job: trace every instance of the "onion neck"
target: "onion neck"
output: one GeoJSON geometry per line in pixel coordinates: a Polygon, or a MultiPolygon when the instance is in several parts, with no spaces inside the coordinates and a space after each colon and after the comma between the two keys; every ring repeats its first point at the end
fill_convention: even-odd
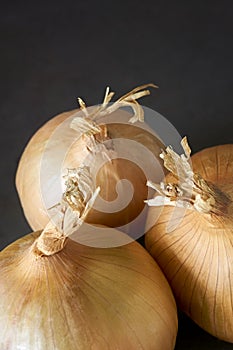
{"type": "Polygon", "coordinates": [[[47,229],[43,230],[41,234],[37,239],[34,244],[33,248],[33,252],[34,252],[36,256],[50,256],[55,254],[61,251],[65,246],[67,240],[67,236],[66,236],[60,232],[54,227],[53,229],[47,229]]]}
{"type": "Polygon", "coordinates": [[[164,205],[177,206],[193,210],[205,214],[211,214],[223,216],[229,216],[229,209],[232,203],[231,199],[214,184],[211,183],[202,178],[198,173],[194,173],[191,166],[190,159],[191,151],[186,137],[182,139],[181,144],[185,152],[180,156],[173,150],[171,146],[167,147],[160,155],[164,162],[164,166],[172,177],[172,182],[162,182],[159,184],[155,184],[150,181],[146,182],[148,186],[156,190],[158,194],[155,198],[146,201],[149,206],[159,206],[164,205]]]}
{"type": "Polygon", "coordinates": [[[33,248],[34,253],[38,256],[49,256],[59,252],[64,248],[68,237],[78,230],[85,220],[97,197],[100,191],[100,187],[95,188],[93,180],[90,172],[90,168],[86,166],[73,169],[68,169],[67,175],[65,177],[65,184],[66,188],[61,199],[60,203],[49,209],[54,211],[49,222],[39,237],[35,242],[33,248]]]}

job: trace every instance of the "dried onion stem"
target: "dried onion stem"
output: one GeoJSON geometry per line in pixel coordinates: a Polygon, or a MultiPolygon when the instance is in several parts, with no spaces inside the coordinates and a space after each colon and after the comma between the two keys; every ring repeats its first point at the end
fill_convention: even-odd
{"type": "Polygon", "coordinates": [[[204,213],[224,215],[226,208],[230,201],[229,197],[221,191],[212,183],[203,179],[204,178],[197,173],[193,172],[190,160],[191,149],[188,144],[186,136],[180,141],[185,153],[180,156],[169,145],[160,155],[164,162],[164,166],[176,180],[176,183],[166,182],[167,183],[161,182],[160,185],[154,183],[150,181],[147,181],[147,185],[157,191],[159,195],[152,199],[145,201],[149,206],[158,206],[163,205],[177,206],[189,209],[193,209],[199,212],[204,213]]]}
{"type": "Polygon", "coordinates": [[[76,169],[68,169],[68,173],[65,177],[65,184],[66,188],[64,192],[60,203],[56,205],[51,209],[55,210],[55,213],[35,243],[35,252],[39,255],[45,255],[47,256],[55,254],[63,249],[67,238],[80,228],[83,223],[100,191],[100,187],[94,188],[93,181],[91,177],[90,169],[84,166],[76,169]]]}

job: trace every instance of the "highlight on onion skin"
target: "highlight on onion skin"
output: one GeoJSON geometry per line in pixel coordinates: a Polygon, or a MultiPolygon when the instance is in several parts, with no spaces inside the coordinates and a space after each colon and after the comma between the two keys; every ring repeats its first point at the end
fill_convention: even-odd
{"type": "Polygon", "coordinates": [[[68,238],[62,250],[49,256],[39,254],[36,245],[40,232],[36,232],[23,237],[5,248],[0,254],[0,350],[12,350],[19,349],[42,350],[46,349],[53,350],[85,350],[89,349],[102,350],[108,349],[115,350],[120,349],[139,350],[143,349],[152,350],[170,350],[174,349],[177,330],[177,317],[175,301],[167,281],[158,266],[144,248],[135,242],[116,248],[93,248],[79,244],[68,238]]]}
{"type": "Polygon", "coordinates": [[[199,182],[199,187],[194,184],[192,191],[186,196],[184,182],[170,173],[166,178],[166,182],[158,188],[161,198],[163,191],[165,204],[162,210],[160,206],[153,206],[152,200],[147,222],[148,228],[145,241],[147,249],[157,262],[165,274],[172,288],[179,307],[186,313],[202,328],[219,339],[233,343],[233,204],[233,144],[228,144],[204,149],[191,157],[193,172],[199,182]],[[167,188],[177,191],[173,198],[166,192],[167,188]]]}
{"type": "Polygon", "coordinates": [[[78,110],[73,110],[71,111],[62,113],[50,120],[33,135],[25,149],[21,157],[16,174],[16,186],[24,213],[29,224],[34,230],[38,230],[44,228],[48,222],[48,214],[46,208],[42,210],[39,209],[44,207],[43,200],[39,183],[40,181],[40,168],[47,141],[51,136],[57,127],[78,110]],[[32,203],[32,192],[33,194],[33,203],[36,204],[35,209],[32,203]]]}
{"type": "MultiPolygon", "coordinates": [[[[119,227],[127,224],[136,218],[146,208],[143,201],[148,195],[148,189],[146,185],[146,178],[143,167],[150,164],[150,158],[157,157],[163,144],[151,129],[143,121],[143,114],[142,109],[136,100],[141,97],[149,94],[149,90],[139,90],[148,86],[156,87],[152,83],[135,89],[118,100],[112,105],[106,107],[113,94],[107,91],[105,98],[105,102],[101,105],[104,110],[100,110],[95,118],[88,116],[88,111],[83,101],[79,100],[81,109],[63,113],[53,118],[40,128],[30,140],[20,160],[16,177],[16,185],[20,200],[27,220],[34,231],[44,228],[50,219],[49,208],[45,202],[41,187],[43,181],[41,175],[41,169],[46,149],[53,149],[51,162],[60,155],[63,143],[65,148],[71,133],[76,136],[74,128],[82,130],[83,124],[79,128],[80,116],[76,127],[71,117],[75,118],[78,112],[83,113],[83,121],[90,123],[90,129],[81,137],[77,138],[68,149],[61,168],[56,171],[50,166],[51,175],[47,175],[48,197],[50,203],[54,204],[53,198],[55,191],[51,191],[51,186],[64,175],[67,168],[76,168],[85,163],[87,158],[93,153],[93,161],[90,166],[97,169],[103,157],[101,152],[96,155],[90,147],[90,139],[103,147],[104,143],[121,139],[122,143],[125,143],[124,157],[118,156],[112,159],[111,152],[118,154],[118,149],[105,149],[106,157],[110,156],[111,160],[107,161],[99,168],[95,178],[96,186],[101,186],[100,197],[107,202],[105,206],[105,211],[98,210],[98,204],[89,214],[86,221],[92,223],[98,223],[113,227],[119,227]],[[111,202],[119,196],[119,202],[124,200],[125,194],[129,192],[122,189],[120,196],[116,191],[117,185],[123,179],[127,179],[133,188],[133,195],[126,206],[112,212],[108,212],[111,202]],[[69,118],[72,124],[68,131],[63,133],[59,140],[52,140],[58,128],[62,128],[69,118]],[[134,159],[138,152],[134,148],[133,141],[147,149],[152,154],[142,158],[138,153],[138,158],[134,159]],[[131,114],[118,108],[125,105],[134,108],[135,115],[130,120],[131,114]],[[95,126],[94,121],[97,117],[101,119],[101,123],[96,126],[101,130],[95,134],[95,126]],[[104,112],[115,122],[107,123],[104,112]]],[[[156,181],[161,180],[164,175],[162,171],[158,171],[156,181]]]]}

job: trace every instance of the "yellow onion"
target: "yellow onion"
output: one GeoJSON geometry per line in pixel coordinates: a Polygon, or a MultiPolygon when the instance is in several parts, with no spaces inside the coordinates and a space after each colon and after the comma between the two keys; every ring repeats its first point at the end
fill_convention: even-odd
{"type": "Polygon", "coordinates": [[[3,250],[0,255],[0,350],[23,350],[91,350],[124,349],[173,350],[177,331],[177,321],[176,306],[170,287],[158,266],[145,249],[125,234],[116,229],[84,223],[101,189],[95,185],[88,165],[73,169],[68,169],[69,176],[66,180],[64,192],[60,200],[54,208],[52,217],[44,229],[21,238],[3,250]]]}
{"type": "Polygon", "coordinates": [[[39,231],[25,236],[4,249],[0,254],[0,350],[14,350],[18,349],[31,350],[87,350],[124,349],[169,350],[174,348],[177,330],[176,308],[172,293],[167,282],[160,269],[143,247],[135,242],[120,247],[110,248],[95,248],[82,245],[68,238],[62,243],[63,249],[56,253],[59,239],[55,240],[51,239],[53,231],[49,233],[49,240],[44,239],[42,234],[43,244],[38,244],[39,231]],[[50,250],[49,256],[43,254],[37,247],[42,245],[50,250]]]}
{"type": "MultiPolygon", "coordinates": [[[[143,200],[147,198],[148,194],[146,168],[149,172],[155,164],[154,158],[159,159],[158,155],[163,145],[159,139],[143,120],[143,110],[136,100],[141,97],[150,94],[148,90],[139,91],[149,86],[155,87],[152,83],[135,89],[112,104],[108,104],[114,94],[107,89],[103,104],[99,106],[86,108],[85,103],[79,98],[81,109],[63,113],[51,119],[37,131],[28,144],[22,156],[17,170],[16,185],[25,215],[30,225],[34,231],[41,229],[47,224],[50,218],[49,208],[54,206],[60,198],[66,170],[79,167],[83,165],[89,165],[91,169],[93,178],[100,189],[99,203],[97,199],[95,208],[89,213],[87,221],[114,227],[125,225],[137,218],[145,208],[143,200]],[[124,188],[122,180],[126,180],[131,184],[132,190],[124,188]],[[134,115],[125,110],[119,108],[123,106],[133,107],[134,115]],[[143,147],[146,151],[146,157],[142,151],[143,147]],[[112,203],[116,203],[115,207],[111,207],[112,203]],[[131,197],[125,198],[130,193],[131,197]]],[[[163,176],[162,168],[157,163],[156,178],[158,182],[163,176]]]]}
{"type": "Polygon", "coordinates": [[[147,183],[159,192],[153,199],[148,201],[150,208],[147,224],[146,245],[148,250],[158,263],[168,279],[180,308],[186,313],[201,327],[216,337],[229,342],[233,342],[233,204],[233,144],[223,145],[205,149],[192,156],[190,164],[189,157],[191,152],[186,140],[184,138],[182,142],[185,154],[179,156],[169,146],[161,155],[165,166],[171,173],[166,177],[166,182],[159,185],[149,182],[147,183]]]}

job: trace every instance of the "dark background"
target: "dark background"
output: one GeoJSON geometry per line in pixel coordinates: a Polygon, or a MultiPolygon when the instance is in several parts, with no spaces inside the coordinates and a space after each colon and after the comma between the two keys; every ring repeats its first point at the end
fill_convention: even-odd
{"type": "MultiPolygon", "coordinates": [[[[1,73],[0,110],[0,141],[2,154],[0,172],[0,249],[14,240],[31,231],[22,213],[14,185],[14,179],[18,160],[26,144],[34,132],[46,121],[54,115],[77,106],[76,97],[81,96],[91,105],[101,102],[105,88],[108,84],[118,96],[143,83],[154,82],[161,88],[142,101],[144,104],[156,110],[168,119],[177,129],[181,135],[187,135],[194,152],[208,146],[225,143],[233,143],[233,120],[232,116],[233,100],[233,1],[145,1],[68,1],[41,2],[10,1],[1,4],[0,17],[0,41],[1,45],[0,64],[1,73]]],[[[233,349],[233,345],[222,342],[205,333],[184,315],[180,313],[180,322],[176,350],[189,349],[233,349]]]]}

